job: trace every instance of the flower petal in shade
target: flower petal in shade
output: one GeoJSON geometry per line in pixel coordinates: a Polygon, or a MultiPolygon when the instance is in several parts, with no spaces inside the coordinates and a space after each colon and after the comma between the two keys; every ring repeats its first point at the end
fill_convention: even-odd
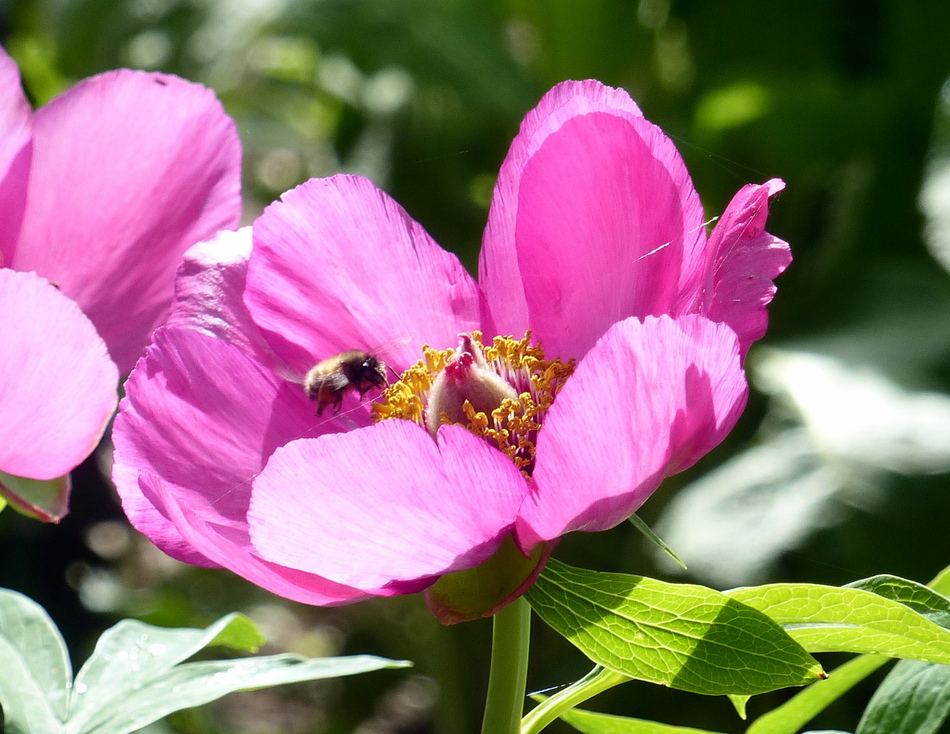
{"type": "Polygon", "coordinates": [[[116,448],[113,475],[125,511],[134,525],[168,554],[191,563],[208,566],[209,560],[193,550],[159,499],[173,492],[181,505],[198,518],[236,536],[246,532],[246,513],[253,479],[276,447],[302,436],[319,434],[320,426],[300,386],[287,383],[243,354],[238,348],[197,332],[179,329],[159,329],[152,344],[127,381],[127,398],[122,401],[112,434],[116,448]],[[142,476],[159,477],[148,486],[163,488],[150,498],[143,493],[142,476]]]}
{"type": "Polygon", "coordinates": [[[21,477],[44,480],[57,478],[67,473],[89,455],[97,444],[115,408],[118,372],[94,326],[82,313],[74,302],[36,274],[0,269],[0,439],[0,471],[21,477]]]}
{"type": "Polygon", "coordinates": [[[324,576],[340,583],[360,589],[387,588],[398,594],[424,589],[443,574],[475,566],[491,556],[511,529],[527,488],[526,481],[508,458],[460,426],[441,427],[437,443],[418,424],[392,419],[361,430],[292,443],[276,451],[254,484],[249,517],[252,540],[260,556],[273,562],[324,576]]]}
{"type": "Polygon", "coordinates": [[[149,334],[168,313],[175,271],[185,249],[220,230],[236,225],[240,212],[240,144],[234,124],[210,90],[169,75],[119,70],[85,80],[36,112],[33,124],[34,147],[27,205],[20,237],[11,266],[19,270],[34,270],[58,284],[92,319],[122,371],[128,371],[146,345],[149,334]]]}
{"type": "Polygon", "coordinates": [[[325,606],[356,602],[369,597],[366,593],[337,584],[317,576],[264,561],[254,554],[246,533],[220,526],[194,513],[173,488],[156,476],[145,473],[141,478],[143,495],[153,498],[167,513],[169,518],[181,535],[195,550],[213,563],[227,568],[253,583],[283,597],[303,603],[325,606]]]}
{"type": "Polygon", "coordinates": [[[746,185],[734,196],[711,235],[710,242],[710,256],[714,258],[705,295],[708,302],[702,312],[713,320],[730,325],[739,336],[741,354],[744,358],[749,346],[765,334],[768,317],[766,306],[771,302],[776,290],[773,281],[792,262],[788,243],[764,231],[768,213],[768,200],[784,189],[784,182],[774,178],[762,185],[746,185]]]}
{"type": "Polygon", "coordinates": [[[479,289],[455,256],[442,250],[396,202],[366,179],[352,176],[336,176],[326,179],[313,179],[284,194],[281,200],[269,206],[254,225],[254,247],[249,266],[245,303],[276,354],[302,375],[318,361],[349,349],[375,349],[387,344],[385,359],[399,372],[417,360],[419,345],[450,346],[456,342],[458,333],[478,328],[479,289]]]}
{"type": "Polygon", "coordinates": [[[547,414],[538,441],[533,486],[519,517],[517,535],[523,551],[573,530],[598,531],[612,527],[634,513],[665,477],[685,469],[722,440],[734,424],[746,402],[747,386],[740,364],[736,336],[730,328],[695,315],[673,319],[667,316],[625,320],[613,326],[583,359],[547,414]]]}
{"type": "Polygon", "coordinates": [[[243,299],[248,263],[252,245],[252,234],[250,226],[235,231],[222,230],[212,240],[196,244],[187,251],[177,273],[172,311],[165,325],[170,328],[191,329],[228,342],[261,364],[277,369],[280,365],[251,319],[243,299]]]}
{"type": "Polygon", "coordinates": [[[628,317],[671,312],[678,298],[684,276],[702,267],[705,242],[701,206],[683,162],[673,144],[658,127],[647,121],[626,93],[591,81],[561,83],[545,96],[523,124],[499,173],[480,262],[480,280],[499,333],[520,333],[529,326],[548,352],[563,357],[581,357],[613,323],[628,317]]]}
{"type": "Polygon", "coordinates": [[[8,265],[12,259],[16,241],[19,235],[26,198],[28,176],[32,150],[31,141],[31,122],[32,110],[22,91],[19,72],[15,63],[0,47],[0,266],[8,265]]]}

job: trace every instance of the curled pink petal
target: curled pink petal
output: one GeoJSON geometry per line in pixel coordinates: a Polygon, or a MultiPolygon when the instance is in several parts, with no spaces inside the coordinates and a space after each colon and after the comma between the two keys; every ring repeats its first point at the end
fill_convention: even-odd
{"type": "Polygon", "coordinates": [[[523,551],[573,530],[595,531],[610,528],[634,513],[665,477],[685,469],[722,440],[734,424],[746,402],[747,386],[739,361],[736,335],[726,326],[695,315],[673,319],[663,316],[644,320],[628,319],[613,326],[585,357],[550,409],[539,437],[531,492],[520,512],[517,534],[523,551]]]}
{"type": "Polygon", "coordinates": [[[784,189],[784,182],[774,178],[763,185],[746,185],[735,195],[717,224],[710,238],[710,256],[714,259],[709,268],[704,312],[711,319],[730,325],[739,336],[743,359],[751,344],[765,334],[768,318],[766,307],[771,301],[776,290],[773,280],[784,271],[791,261],[790,249],[787,243],[765,231],[769,199],[784,189]]]}
{"type": "Polygon", "coordinates": [[[304,435],[318,435],[322,428],[301,388],[281,379],[231,345],[195,331],[170,329],[156,331],[153,343],[126,382],[127,398],[123,400],[114,427],[115,458],[113,477],[125,510],[133,524],[171,556],[204,566],[207,562],[170,519],[168,510],[142,493],[142,476],[154,475],[160,479],[163,497],[173,488],[180,504],[205,521],[233,533],[246,532],[246,515],[252,481],[275,448],[304,435]]]}
{"type": "Polygon", "coordinates": [[[681,158],[671,140],[657,127],[646,120],[626,93],[591,81],[562,83],[549,92],[525,120],[499,174],[480,261],[480,280],[500,333],[519,333],[530,327],[549,352],[566,357],[581,357],[612,323],[627,317],[669,312],[679,296],[682,274],[694,271],[702,264],[705,242],[700,203],[681,158]]]}
{"type": "Polygon", "coordinates": [[[85,80],[36,112],[33,127],[33,154],[26,211],[11,267],[20,270],[34,270],[56,283],[92,319],[122,371],[128,371],[146,344],[148,335],[168,313],[175,271],[184,251],[194,243],[208,238],[220,229],[234,227],[240,214],[240,145],[234,124],[210,90],[169,75],[119,70],[85,80]]]}
{"type": "Polygon", "coordinates": [[[18,68],[11,58],[0,47],[0,267],[11,263],[20,229],[26,200],[28,174],[32,153],[31,136],[31,108],[22,91],[18,68]]]}
{"type": "Polygon", "coordinates": [[[282,565],[314,573],[358,589],[374,589],[394,586],[401,592],[422,590],[442,574],[475,566],[491,556],[511,529],[527,487],[524,477],[504,455],[459,426],[445,426],[439,431],[438,444],[420,425],[392,419],[355,432],[293,442],[276,451],[254,484],[249,517],[253,543],[261,557],[282,565]]]}
{"type": "Polygon", "coordinates": [[[65,475],[90,454],[97,444],[115,408],[118,372],[95,328],[74,303],[49,283],[35,274],[0,269],[0,432],[0,471],[26,478],[48,480],[65,475]]]}
{"type": "Polygon", "coordinates": [[[269,206],[254,225],[254,247],[249,267],[245,300],[254,319],[276,354],[301,375],[320,360],[350,349],[373,349],[386,345],[386,361],[399,371],[416,361],[420,344],[452,345],[459,332],[478,328],[479,288],[455,256],[440,249],[427,234],[397,203],[367,180],[352,176],[336,176],[326,179],[313,179],[284,194],[280,201],[269,206]]]}

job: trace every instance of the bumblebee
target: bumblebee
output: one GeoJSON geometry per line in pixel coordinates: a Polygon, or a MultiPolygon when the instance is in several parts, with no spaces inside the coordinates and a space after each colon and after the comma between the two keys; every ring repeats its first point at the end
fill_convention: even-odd
{"type": "Polygon", "coordinates": [[[361,350],[348,350],[320,362],[307,373],[304,382],[304,389],[309,398],[317,404],[317,414],[321,415],[328,405],[332,405],[335,412],[339,412],[346,391],[358,391],[361,399],[372,388],[383,389],[388,386],[386,371],[388,366],[376,356],[361,350]]]}

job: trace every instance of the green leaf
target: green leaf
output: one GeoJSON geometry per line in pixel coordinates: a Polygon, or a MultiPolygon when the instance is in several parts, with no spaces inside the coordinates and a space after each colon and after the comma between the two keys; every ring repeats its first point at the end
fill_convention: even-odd
{"type": "Polygon", "coordinates": [[[864,655],[849,661],[830,672],[827,679],[816,682],[799,692],[787,702],[756,719],[747,730],[745,734],[796,734],[812,719],[829,705],[874,671],[891,660],[882,656],[864,655]]]}
{"type": "Polygon", "coordinates": [[[540,704],[522,718],[521,734],[536,734],[541,731],[551,722],[576,706],[603,691],[630,680],[630,678],[597,665],[586,676],[548,698],[536,695],[531,697],[540,704]]]}
{"type": "Polygon", "coordinates": [[[950,628],[950,599],[922,584],[891,575],[879,575],[847,584],[845,588],[856,588],[866,590],[905,605],[944,628],[950,628]]]}
{"type": "Polygon", "coordinates": [[[623,675],[706,695],[750,694],[809,683],[822,675],[820,665],[770,619],[749,606],[702,586],[666,583],[643,577],[585,571],[551,560],[527,596],[533,609],[549,624],[595,662],[623,675]]]}
{"type": "Polygon", "coordinates": [[[57,629],[42,607],[23,595],[10,590],[0,588],[0,697],[7,734],[46,732],[57,732],[67,715],[68,696],[72,673],[65,644],[57,629]]]}
{"type": "Polygon", "coordinates": [[[50,480],[40,480],[16,476],[0,471],[0,493],[11,506],[21,513],[44,522],[59,522],[68,510],[68,500],[71,482],[69,474],[50,480]]]}
{"type": "Polygon", "coordinates": [[[862,717],[856,734],[935,734],[950,714],[950,666],[928,663],[912,660],[901,660],[891,671],[876,691],[862,717]]]}
{"type": "Polygon", "coordinates": [[[729,694],[727,697],[730,702],[733,706],[738,716],[744,721],[747,717],[747,704],[751,697],[750,695],[729,694]]]}
{"type": "Polygon", "coordinates": [[[808,584],[776,584],[738,589],[728,592],[728,596],[758,609],[776,621],[810,653],[835,651],[877,654],[950,664],[950,633],[906,605],[862,589],[832,587],[808,584]]]}
{"type": "Polygon", "coordinates": [[[220,627],[214,638],[202,647],[219,646],[224,646],[234,650],[249,652],[256,652],[267,641],[255,624],[247,617],[241,614],[231,614],[214,623],[220,627]]]}
{"type": "Polygon", "coordinates": [[[934,579],[927,585],[939,593],[944,594],[950,593],[950,565],[941,570],[934,579]]]}
{"type": "Polygon", "coordinates": [[[681,559],[638,515],[634,514],[628,518],[630,523],[650,541],[666,554],[676,563],[686,571],[687,565],[681,559]]]}
{"type": "Polygon", "coordinates": [[[307,659],[300,656],[285,654],[260,657],[190,663],[177,666],[146,686],[100,709],[96,718],[77,731],[83,734],[125,734],[139,729],[175,711],[213,701],[231,692],[268,687],[290,683],[358,674],[388,668],[405,667],[409,664],[371,656],[359,656],[319,659],[307,659]]]}
{"type": "Polygon", "coordinates": [[[715,732],[686,727],[681,727],[644,720],[597,713],[576,709],[561,716],[562,719],[583,734],[720,734],[715,732]]]}

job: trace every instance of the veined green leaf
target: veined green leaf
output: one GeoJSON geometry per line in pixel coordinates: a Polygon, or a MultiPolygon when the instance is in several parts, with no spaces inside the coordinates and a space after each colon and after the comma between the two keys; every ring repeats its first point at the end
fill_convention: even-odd
{"type": "Polygon", "coordinates": [[[728,596],[758,609],[776,621],[810,653],[835,651],[877,654],[950,664],[950,631],[944,629],[904,604],[863,589],[832,587],[808,584],[775,584],[766,586],[742,588],[727,592],[728,596]]]}
{"type": "Polygon", "coordinates": [[[866,590],[905,605],[944,628],[950,628],[950,599],[931,588],[913,581],[890,575],[879,575],[847,584],[845,588],[856,588],[866,590]]]}
{"type": "Polygon", "coordinates": [[[623,675],[684,690],[711,695],[759,693],[783,687],[807,684],[823,675],[820,666],[772,620],[748,606],[711,589],[695,585],[671,584],[643,577],[584,571],[551,560],[527,596],[532,607],[545,621],[585,653],[593,661],[623,675]]]}

